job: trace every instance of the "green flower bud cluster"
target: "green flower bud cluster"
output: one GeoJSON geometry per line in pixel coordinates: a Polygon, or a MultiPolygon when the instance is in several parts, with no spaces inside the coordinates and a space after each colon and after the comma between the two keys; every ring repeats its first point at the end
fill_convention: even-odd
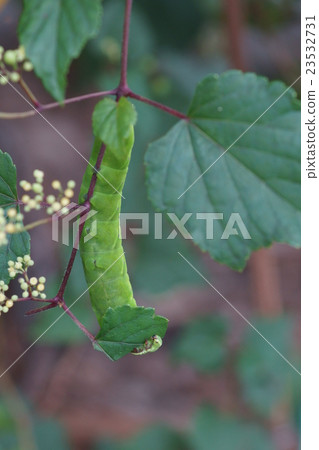
{"type": "Polygon", "coordinates": [[[8,262],[8,270],[10,278],[15,278],[19,274],[23,275],[18,279],[22,293],[20,297],[17,295],[7,296],[8,286],[2,279],[0,282],[0,315],[3,313],[7,313],[14,303],[20,299],[38,299],[36,298],[46,299],[45,286],[46,278],[42,276],[38,278],[34,277],[29,278],[27,272],[29,267],[33,266],[34,262],[29,255],[25,255],[22,257],[18,257],[16,261],[10,260],[8,262]]]}
{"type": "Polygon", "coordinates": [[[23,46],[18,47],[18,49],[5,51],[1,45],[0,47],[0,85],[6,85],[9,81],[15,83],[19,82],[21,78],[21,72],[24,71],[29,72],[33,70],[33,66],[31,62],[26,58],[25,51],[23,46]]]}
{"type": "Polygon", "coordinates": [[[11,207],[7,211],[3,208],[0,208],[0,247],[8,244],[7,234],[15,233],[21,231],[23,227],[23,214],[19,213],[15,207],[11,207]]]}
{"type": "Polygon", "coordinates": [[[17,261],[9,260],[8,263],[8,270],[10,278],[15,278],[17,274],[22,274],[26,276],[27,276],[27,271],[29,267],[34,265],[34,261],[31,259],[30,255],[26,255],[22,257],[17,257],[17,261]]]}
{"type": "Polygon", "coordinates": [[[14,299],[10,298],[7,297],[6,292],[7,292],[9,288],[7,284],[2,280],[0,282],[0,317],[2,313],[7,313],[14,303],[14,299]]]}
{"type": "Polygon", "coordinates": [[[61,210],[61,213],[67,214],[69,210],[68,206],[70,202],[74,195],[74,189],[76,185],[75,181],[71,180],[68,181],[66,189],[63,188],[61,182],[58,180],[54,180],[51,185],[54,190],[58,191],[58,195],[51,195],[47,196],[47,202],[50,206],[48,207],[47,212],[50,216],[56,212],[61,210]]]}
{"type": "Polygon", "coordinates": [[[58,180],[54,180],[51,184],[52,188],[59,192],[56,194],[45,195],[44,192],[43,183],[44,175],[43,171],[37,169],[33,173],[36,181],[35,183],[31,183],[25,180],[20,181],[20,185],[25,192],[32,192],[37,195],[32,197],[28,194],[24,194],[21,198],[24,205],[24,211],[28,212],[34,209],[38,210],[43,206],[47,206],[47,213],[51,215],[60,210],[63,214],[67,214],[69,210],[68,206],[74,194],[74,189],[76,185],[75,181],[71,180],[68,181],[66,189],[63,188],[61,182],[58,180]]]}

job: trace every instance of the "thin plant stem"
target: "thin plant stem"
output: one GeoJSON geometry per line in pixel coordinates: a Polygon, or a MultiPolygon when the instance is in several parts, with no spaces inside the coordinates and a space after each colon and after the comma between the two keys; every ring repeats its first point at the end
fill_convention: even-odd
{"type": "Polygon", "coordinates": [[[117,89],[112,90],[95,92],[74,97],[64,100],[63,104],[56,102],[51,103],[42,105],[40,104],[32,110],[21,112],[0,112],[0,119],[6,119],[8,120],[13,119],[17,119],[31,117],[35,115],[40,112],[52,109],[73,103],[79,102],[105,96],[112,95],[116,95],[117,89]]]}
{"type": "Polygon", "coordinates": [[[63,300],[60,304],[60,305],[68,316],[73,320],[73,321],[81,330],[90,340],[92,342],[96,341],[95,340],[95,338],[86,328],[77,318],[71,311],[65,303],[63,300]]]}
{"type": "Polygon", "coordinates": [[[126,95],[129,97],[144,103],[148,104],[157,108],[176,117],[185,120],[189,120],[188,116],[170,107],[155,101],[142,96],[131,91],[126,95]]]}
{"type": "MultiPolygon", "coordinates": [[[[119,91],[124,90],[128,88],[127,81],[128,52],[129,40],[130,23],[131,13],[133,0],[126,0],[125,14],[124,18],[123,33],[122,43],[121,62],[121,74],[119,87],[119,91]]],[[[117,93],[121,95],[121,91],[117,93]]]]}
{"type": "MultiPolygon", "coordinates": [[[[77,252],[79,243],[85,223],[85,222],[80,224],[78,231],[70,257],[68,264],[57,295],[58,298],[62,298],[69,278],[71,273],[77,252]]],[[[93,195],[96,182],[97,178],[97,174],[100,168],[101,164],[105,151],[105,146],[104,143],[101,147],[96,163],[94,172],[92,176],[89,188],[87,194],[85,203],[84,205],[88,207],[81,213],[80,217],[85,214],[90,210],[90,200],[93,195]]]]}
{"type": "Polygon", "coordinates": [[[38,108],[40,105],[39,101],[37,99],[29,87],[20,75],[20,78],[19,83],[21,87],[25,92],[35,107],[38,108]]]}

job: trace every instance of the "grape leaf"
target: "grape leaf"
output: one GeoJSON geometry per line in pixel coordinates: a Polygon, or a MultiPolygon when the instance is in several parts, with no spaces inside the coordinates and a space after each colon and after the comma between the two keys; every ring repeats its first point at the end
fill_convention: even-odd
{"type": "Polygon", "coordinates": [[[153,308],[135,307],[125,305],[115,308],[109,308],[104,316],[100,331],[96,337],[96,341],[94,345],[95,349],[105,352],[108,357],[114,361],[119,359],[129,353],[137,347],[144,344],[145,341],[154,335],[159,335],[162,339],[166,332],[168,320],[161,316],[155,316],[153,308]]]}
{"type": "MultiPolygon", "coordinates": [[[[16,168],[10,156],[0,150],[0,207],[6,210],[7,209],[16,205],[17,198],[17,190],[16,186],[17,182],[16,168]]],[[[8,243],[6,245],[0,246],[0,279],[7,283],[10,279],[8,272],[8,260],[16,260],[18,256],[22,256],[30,253],[30,238],[28,232],[21,232],[23,233],[7,234],[8,243]]]]}
{"type": "Polygon", "coordinates": [[[300,245],[300,105],[296,98],[296,93],[280,82],[269,83],[265,78],[230,70],[221,76],[210,75],[199,84],[189,110],[189,121],[180,121],[163,137],[150,145],[145,158],[149,196],[157,210],[173,212],[180,218],[186,213],[192,213],[186,227],[201,249],[209,252],[214,259],[235,269],[242,270],[251,252],[259,248],[269,246],[273,241],[289,243],[294,246],[300,245]],[[222,213],[224,218],[214,221],[213,236],[206,237],[206,220],[196,219],[196,213],[222,213]],[[231,213],[238,213],[249,235],[243,236],[236,218],[231,213]],[[227,230],[227,225],[232,216],[235,221],[227,230]],[[224,230],[239,234],[223,235],[224,230]]]}
{"type": "Polygon", "coordinates": [[[63,102],[66,85],[66,76],[72,59],[77,58],[88,39],[96,34],[100,26],[102,10],[100,0],[24,0],[24,7],[19,24],[19,33],[20,43],[25,47],[28,58],[32,61],[35,72],[42,81],[45,87],[56,100],[63,102]]]}

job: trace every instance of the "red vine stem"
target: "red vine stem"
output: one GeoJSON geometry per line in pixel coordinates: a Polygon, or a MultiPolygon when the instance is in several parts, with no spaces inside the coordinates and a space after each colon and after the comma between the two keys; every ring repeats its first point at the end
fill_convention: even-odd
{"type": "MultiPolygon", "coordinates": [[[[129,40],[130,20],[131,16],[132,6],[133,0],[126,0],[125,14],[124,18],[123,33],[122,43],[121,64],[121,73],[120,82],[118,90],[120,91],[123,90],[123,91],[128,90],[127,79],[128,52],[129,40]]],[[[121,91],[117,93],[121,95],[121,91]]]]}
{"type": "MultiPolygon", "coordinates": [[[[83,230],[85,224],[84,220],[79,226],[78,232],[76,237],[69,261],[57,295],[57,299],[62,299],[68,280],[70,276],[76,255],[78,250],[78,246],[83,230]]],[[[90,200],[93,195],[96,183],[97,178],[97,174],[100,168],[105,151],[106,147],[103,143],[99,152],[95,167],[95,171],[92,176],[89,188],[87,193],[86,198],[84,205],[87,208],[80,214],[80,218],[81,217],[86,214],[90,211],[90,200]]]]}
{"type": "Polygon", "coordinates": [[[155,107],[174,116],[184,120],[189,120],[188,116],[172,108],[160,103],[147,98],[134,93],[135,92],[129,91],[126,96],[155,107]]]}
{"type": "Polygon", "coordinates": [[[95,337],[90,333],[71,311],[65,303],[64,300],[61,304],[61,305],[62,308],[65,312],[73,321],[81,330],[90,340],[92,342],[96,341],[95,340],[95,337]]]}

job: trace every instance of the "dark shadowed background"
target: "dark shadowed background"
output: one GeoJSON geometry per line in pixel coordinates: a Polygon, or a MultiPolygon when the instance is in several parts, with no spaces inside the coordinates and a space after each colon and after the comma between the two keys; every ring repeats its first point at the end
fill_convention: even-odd
{"type": "MultiPolygon", "coordinates": [[[[142,358],[128,356],[116,363],[107,360],[103,354],[93,351],[86,339],[67,317],[61,318],[0,380],[0,448],[5,449],[184,450],[296,450],[299,446],[299,375],[208,285],[176,254],[180,250],[248,320],[283,354],[294,364],[299,365],[299,335],[300,251],[279,244],[254,254],[243,273],[238,273],[218,264],[183,239],[157,241],[151,236],[130,236],[125,243],[129,269],[138,304],[156,306],[156,311],[171,319],[164,346],[160,351],[142,358]]],[[[129,83],[134,91],[186,112],[196,84],[207,74],[237,68],[292,83],[299,76],[300,50],[299,1],[290,0],[135,0],[133,12],[129,64],[129,83]]],[[[53,179],[75,179],[80,184],[86,163],[40,116],[21,120],[0,122],[0,148],[10,154],[17,167],[18,178],[31,180],[34,168],[44,170],[47,189],[53,179]]],[[[104,1],[105,11],[101,33],[89,43],[82,55],[71,67],[67,97],[115,87],[119,76],[120,48],[124,0],[104,1]]],[[[148,143],[161,136],[176,120],[149,106],[136,104],[138,115],[135,145],[124,194],[123,211],[128,212],[152,212],[144,184],[143,156],[148,143]]],[[[1,373],[61,314],[55,309],[35,318],[23,318],[24,306],[16,306],[0,323],[1,373]]],[[[83,156],[89,157],[92,141],[90,118],[96,101],[91,100],[44,113],[46,117],[83,156]]],[[[37,274],[47,276],[49,292],[55,292],[71,248],[52,241],[50,225],[31,231],[32,253],[37,274]]],[[[7,49],[17,47],[16,27],[21,9],[21,2],[0,0],[0,44],[7,49]]],[[[10,86],[0,87],[0,111],[24,111],[30,108],[10,86]]],[[[70,305],[86,288],[80,260],[78,259],[66,297],[70,305]]],[[[96,325],[87,294],[74,306],[74,311],[93,332],[96,325]]],[[[53,101],[31,73],[27,78],[42,103],[53,101]]],[[[164,223],[165,236],[170,233],[171,225],[164,223]]],[[[37,212],[28,222],[41,215],[37,212]]]]}

